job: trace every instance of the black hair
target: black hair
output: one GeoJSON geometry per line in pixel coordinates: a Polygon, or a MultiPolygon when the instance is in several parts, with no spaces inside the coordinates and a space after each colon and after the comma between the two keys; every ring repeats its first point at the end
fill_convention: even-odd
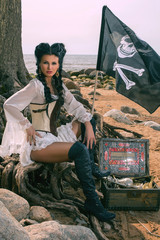
{"type": "Polygon", "coordinates": [[[62,76],[62,71],[63,59],[65,55],[66,51],[65,47],[63,43],[55,43],[50,46],[48,43],[40,43],[35,49],[35,53],[37,69],[36,71],[37,73],[37,78],[41,81],[44,86],[44,90],[46,103],[49,103],[53,101],[50,90],[46,83],[44,74],[40,71],[40,65],[39,67],[42,57],[45,55],[54,55],[58,57],[59,61],[59,69],[57,73],[52,78],[52,85],[54,90],[58,96],[59,97],[53,110],[51,114],[50,123],[50,129],[52,133],[56,134],[56,122],[60,112],[61,106],[63,105],[64,101],[63,95],[62,76]]]}

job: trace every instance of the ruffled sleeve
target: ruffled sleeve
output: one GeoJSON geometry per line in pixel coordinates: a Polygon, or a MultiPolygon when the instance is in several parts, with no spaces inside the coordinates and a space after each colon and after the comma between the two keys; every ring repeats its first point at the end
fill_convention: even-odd
{"type": "Polygon", "coordinates": [[[64,93],[64,106],[68,113],[74,115],[77,120],[83,123],[87,122],[85,121],[89,121],[93,118],[92,117],[91,113],[87,112],[83,105],[79,102],[77,101],[73,95],[67,88],[63,83],[64,93]]]}
{"type": "Polygon", "coordinates": [[[29,84],[21,90],[17,92],[5,101],[4,106],[4,110],[6,118],[8,122],[10,121],[15,123],[19,123],[23,129],[25,129],[29,127],[31,125],[27,118],[25,118],[21,112],[23,110],[29,105],[36,96],[37,94],[36,88],[36,84],[34,80],[31,80],[29,84]]]}
{"type": "Polygon", "coordinates": [[[31,124],[27,118],[25,118],[21,111],[25,109],[29,104],[35,98],[37,94],[37,89],[35,80],[31,80],[29,84],[21,90],[16,93],[6,100],[4,104],[4,110],[7,122],[6,125],[2,140],[2,143],[0,147],[0,156],[4,157],[13,153],[17,153],[21,154],[21,158],[20,160],[22,164],[22,165],[27,165],[31,163],[33,162],[31,161],[27,162],[27,160],[23,159],[22,152],[24,153],[25,152],[26,144],[30,144],[26,141],[26,133],[25,129],[30,127],[32,125],[31,124]],[[24,160],[24,164],[23,163],[24,160]]]}

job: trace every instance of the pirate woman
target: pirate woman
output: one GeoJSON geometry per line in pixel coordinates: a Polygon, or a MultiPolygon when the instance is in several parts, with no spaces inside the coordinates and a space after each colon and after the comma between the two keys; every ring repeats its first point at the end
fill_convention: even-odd
{"type": "Polygon", "coordinates": [[[37,69],[37,78],[31,80],[27,86],[6,100],[4,107],[7,122],[0,148],[0,154],[2,157],[16,153],[20,154],[20,161],[23,166],[26,166],[35,162],[52,163],[58,163],[66,161],[74,161],[76,172],[82,186],[83,191],[86,198],[84,206],[86,211],[94,215],[101,221],[107,221],[114,218],[115,214],[109,212],[103,207],[95,190],[95,185],[93,175],[99,178],[105,176],[94,163],[93,152],[96,141],[94,132],[95,128],[95,122],[91,114],[86,111],[82,104],[77,101],[63,83],[61,78],[63,58],[64,58],[66,51],[64,45],[61,43],[56,43],[50,46],[48,43],[40,43],[35,50],[37,69]],[[62,105],[66,109],[68,113],[74,115],[75,117],[72,122],[57,127],[56,125],[62,105]],[[29,104],[32,117],[32,123],[26,118],[24,116],[21,111],[26,108],[29,104]],[[82,142],[78,141],[79,135],[82,135],[82,142]]]}

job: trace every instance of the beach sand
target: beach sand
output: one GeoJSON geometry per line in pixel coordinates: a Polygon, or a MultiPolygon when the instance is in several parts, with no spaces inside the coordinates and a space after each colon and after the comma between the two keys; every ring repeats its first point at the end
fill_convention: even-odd
{"type": "MultiPolygon", "coordinates": [[[[160,211],[133,211],[134,216],[128,211],[115,211],[116,215],[112,229],[105,235],[111,240],[123,240],[143,240],[141,239],[150,240],[158,239],[157,234],[160,238],[160,211]],[[146,227],[151,233],[156,235],[149,234],[145,228],[146,227]]],[[[102,95],[96,95],[96,100],[94,106],[97,112],[103,115],[108,111],[112,109],[120,110],[122,106],[128,106],[134,108],[139,112],[141,116],[133,116],[132,120],[136,119],[142,121],[152,121],[156,122],[160,124],[160,108],[156,110],[153,114],[148,113],[146,110],[137,104],[123,96],[119,94],[114,90],[106,90],[100,88],[96,90],[102,95]]],[[[111,125],[118,127],[122,127],[136,132],[143,135],[143,139],[149,139],[149,165],[150,175],[153,175],[158,186],[160,187],[160,131],[157,131],[147,126],[142,125],[138,124],[128,125],[120,123],[109,117],[105,117],[104,121],[111,125]]],[[[87,94],[94,90],[90,87],[81,87],[81,92],[86,99],[92,104],[93,100],[92,101],[93,96],[87,94]]]]}

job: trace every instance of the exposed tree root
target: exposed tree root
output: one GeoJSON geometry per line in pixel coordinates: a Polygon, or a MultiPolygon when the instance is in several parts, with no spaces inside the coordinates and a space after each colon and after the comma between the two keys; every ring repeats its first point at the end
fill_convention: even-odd
{"type": "MultiPolygon", "coordinates": [[[[102,224],[93,216],[89,216],[85,213],[83,205],[84,201],[84,198],[79,196],[77,191],[80,187],[79,181],[75,173],[74,163],[66,163],[66,162],[58,164],[49,164],[35,163],[25,167],[22,167],[18,160],[17,155],[11,157],[6,159],[0,159],[0,165],[1,187],[11,190],[15,192],[23,197],[28,200],[31,205],[39,205],[51,210],[56,210],[61,211],[75,220],[77,218],[81,220],[86,225],[92,229],[99,240],[107,240],[106,233],[103,232],[102,224]],[[67,190],[71,188],[75,194],[71,194],[67,190]]],[[[120,138],[124,138],[121,134],[115,131],[119,129],[124,131],[133,133],[135,137],[143,137],[139,134],[128,130],[124,128],[120,128],[112,126],[106,123],[103,123],[103,129],[97,129],[97,137],[98,141],[104,137],[120,138]]],[[[95,161],[98,155],[99,149],[97,145],[95,161]]]]}
{"type": "Polygon", "coordinates": [[[90,218],[91,224],[93,229],[92,229],[96,236],[97,236],[98,240],[109,240],[103,232],[99,221],[98,221],[96,217],[92,216],[90,216],[90,218]]]}

